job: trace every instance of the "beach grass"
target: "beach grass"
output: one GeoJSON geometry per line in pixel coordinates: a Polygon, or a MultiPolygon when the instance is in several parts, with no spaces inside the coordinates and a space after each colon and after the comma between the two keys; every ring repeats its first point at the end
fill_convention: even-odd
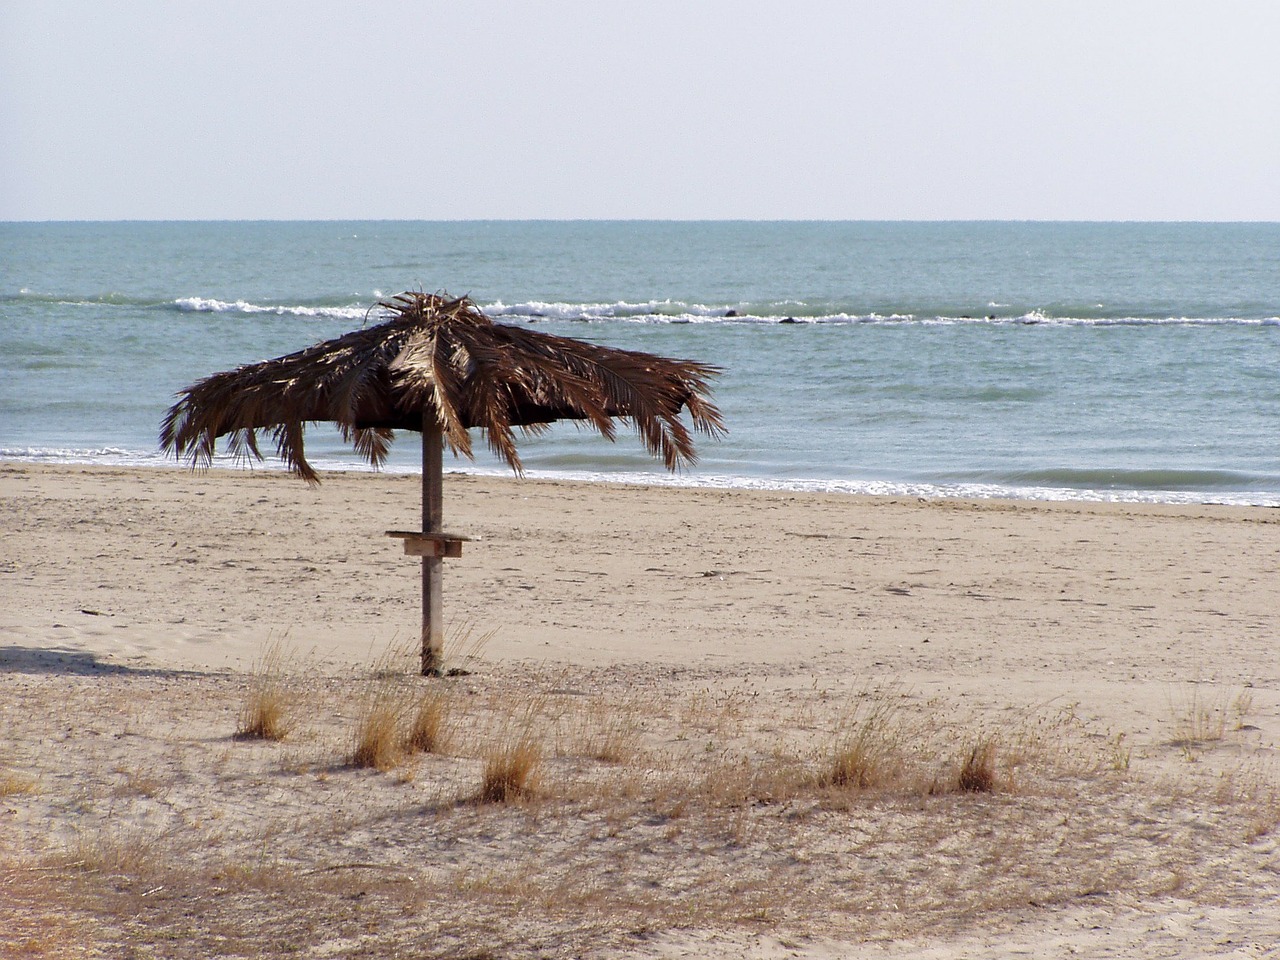
{"type": "Polygon", "coordinates": [[[290,739],[302,759],[283,764],[275,748],[240,736],[237,705],[246,677],[185,678],[179,700],[170,680],[47,677],[25,689],[21,723],[11,725],[11,775],[41,788],[5,798],[26,810],[20,823],[3,826],[11,851],[0,866],[16,931],[34,917],[57,913],[64,930],[88,924],[107,956],[161,950],[169,957],[196,957],[227,943],[252,944],[264,956],[326,950],[355,937],[366,951],[530,957],[607,944],[619,950],[635,932],[693,925],[748,932],[778,927],[852,939],[934,929],[977,915],[1013,916],[1029,902],[1065,901],[1081,896],[1228,896],[1280,820],[1274,769],[1259,760],[1247,770],[1203,740],[1199,765],[1178,763],[1179,746],[1151,744],[1122,771],[1113,762],[1115,735],[1093,729],[1071,713],[1027,709],[982,713],[892,684],[852,692],[796,687],[769,694],[750,678],[725,675],[711,685],[647,679],[639,669],[600,675],[526,665],[443,681],[369,671],[353,702],[350,679],[294,669],[290,697],[309,719],[290,739]],[[143,731],[50,743],[37,702],[70,699],[90,715],[126,690],[154,719],[143,731]],[[425,711],[429,745],[411,741],[425,711]],[[361,737],[367,742],[365,762],[354,761],[361,737]]]}
{"type": "Polygon", "coordinates": [[[997,746],[995,742],[989,739],[981,739],[971,747],[964,751],[963,760],[955,777],[954,786],[957,791],[971,793],[992,793],[998,788],[998,776],[995,763],[997,746]]]}
{"type": "Polygon", "coordinates": [[[538,788],[543,756],[542,748],[529,732],[522,732],[511,739],[494,744],[486,752],[482,777],[478,798],[482,803],[506,803],[532,797],[538,788]]]}
{"type": "Polygon", "coordinates": [[[447,751],[452,737],[453,703],[449,689],[434,684],[419,692],[415,701],[409,705],[407,727],[402,734],[402,743],[405,750],[427,753],[438,753],[447,751]]]}
{"type": "Polygon", "coordinates": [[[289,735],[294,723],[291,713],[293,699],[289,687],[288,674],[293,651],[284,640],[268,641],[254,666],[249,681],[247,697],[241,711],[236,736],[243,739],[282,740],[289,735]]]}

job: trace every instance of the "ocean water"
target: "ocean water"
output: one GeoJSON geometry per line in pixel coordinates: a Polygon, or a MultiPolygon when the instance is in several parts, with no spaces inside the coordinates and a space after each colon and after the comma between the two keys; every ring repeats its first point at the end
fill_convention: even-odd
{"type": "MultiPolygon", "coordinates": [[[[529,474],[706,485],[942,496],[1280,504],[1280,224],[485,222],[144,223],[0,223],[0,459],[167,466],[155,443],[160,422],[176,391],[204,375],[292,351],[372,321],[375,301],[409,288],[470,295],[496,319],[608,344],[704,361],[723,368],[715,393],[731,432],[721,441],[702,440],[698,467],[669,478],[624,429],[615,445],[568,424],[522,444],[529,474]]],[[[308,455],[323,468],[356,468],[360,463],[323,424],[308,431],[308,455]]],[[[420,463],[417,436],[399,438],[388,469],[413,471],[420,463]]],[[[445,469],[501,470],[487,455],[445,469]]]]}

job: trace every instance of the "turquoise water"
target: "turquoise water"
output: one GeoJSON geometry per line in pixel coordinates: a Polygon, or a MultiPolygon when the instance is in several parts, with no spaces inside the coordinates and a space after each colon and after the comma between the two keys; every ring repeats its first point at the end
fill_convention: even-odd
{"type": "MultiPolygon", "coordinates": [[[[702,463],[675,483],[942,495],[1280,504],[1280,224],[474,222],[0,224],[0,458],[163,465],[154,437],[175,391],[206,374],[291,351],[361,325],[375,301],[408,288],[469,294],[498,319],[619,346],[699,359],[723,367],[716,394],[731,432],[723,441],[702,443],[702,463]]],[[[614,445],[565,425],[521,447],[529,473],[657,481],[663,474],[625,432],[614,445]]],[[[321,466],[356,466],[328,427],[309,432],[308,451],[321,466]]],[[[419,445],[414,435],[397,444],[390,469],[415,470],[419,445]]],[[[499,469],[483,457],[476,469],[499,469]]]]}

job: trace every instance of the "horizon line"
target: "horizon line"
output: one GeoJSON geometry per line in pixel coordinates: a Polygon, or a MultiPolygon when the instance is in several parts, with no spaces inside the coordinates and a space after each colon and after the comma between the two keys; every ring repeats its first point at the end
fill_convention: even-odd
{"type": "Polygon", "coordinates": [[[758,224],[1084,224],[1090,225],[1187,224],[1222,225],[1246,224],[1255,225],[1278,224],[1280,220],[1258,219],[1143,219],[1127,218],[1105,219],[1071,218],[765,218],[738,217],[706,218],[616,217],[478,217],[470,218],[386,217],[287,218],[282,217],[254,218],[40,218],[0,219],[0,224],[10,225],[29,224],[49,225],[70,224],[266,224],[306,223],[311,224],[338,223],[481,223],[524,224],[625,223],[703,224],[751,223],[758,224]]]}

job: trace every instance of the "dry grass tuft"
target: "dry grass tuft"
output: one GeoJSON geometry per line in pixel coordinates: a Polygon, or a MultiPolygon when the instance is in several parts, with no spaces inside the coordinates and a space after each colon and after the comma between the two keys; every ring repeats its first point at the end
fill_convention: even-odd
{"type": "Polygon", "coordinates": [[[983,738],[968,753],[956,777],[955,789],[961,792],[974,793],[990,793],[996,791],[998,784],[996,765],[996,746],[993,740],[983,738]]]}
{"type": "Polygon", "coordinates": [[[1207,696],[1201,689],[1201,681],[1193,681],[1189,686],[1187,694],[1179,697],[1170,692],[1170,710],[1173,716],[1174,734],[1171,744],[1185,749],[1221,741],[1226,733],[1228,711],[1225,692],[1207,696]]]}
{"type": "Polygon", "coordinates": [[[445,676],[466,676],[478,669],[483,659],[483,653],[488,644],[498,633],[497,629],[482,631],[469,621],[451,628],[445,644],[445,658],[442,668],[445,676]]]}
{"type": "Polygon", "coordinates": [[[448,691],[433,687],[418,693],[389,678],[375,683],[367,696],[358,718],[353,736],[350,763],[356,767],[388,771],[402,764],[410,754],[417,752],[442,753],[447,747],[453,735],[453,701],[448,691]]]}
{"type": "Polygon", "coordinates": [[[396,699],[380,696],[369,700],[361,710],[351,748],[351,764],[356,767],[388,771],[397,767],[404,758],[404,746],[399,731],[403,709],[396,699]]]}
{"type": "Polygon", "coordinates": [[[605,763],[618,765],[630,763],[642,754],[643,723],[640,718],[638,705],[627,698],[603,698],[593,697],[586,705],[569,713],[568,749],[570,753],[605,763]]]}
{"type": "Polygon", "coordinates": [[[529,798],[534,794],[538,785],[543,758],[542,749],[527,730],[515,739],[500,743],[491,748],[486,755],[481,787],[478,797],[480,802],[501,804],[529,798]]]}
{"type": "Polygon", "coordinates": [[[1170,690],[1168,698],[1174,733],[1169,744],[1182,748],[1189,759],[1194,759],[1191,750],[1224,741],[1229,733],[1250,729],[1247,718],[1253,708],[1253,694],[1248,688],[1242,688],[1233,696],[1229,689],[1214,686],[1210,681],[1194,680],[1189,682],[1186,692],[1180,695],[1170,690]],[[1207,686],[1212,692],[1204,692],[1207,686]]]}
{"type": "Polygon", "coordinates": [[[409,694],[402,685],[403,678],[417,673],[419,655],[415,644],[392,641],[373,661],[365,684],[355,725],[351,735],[349,763],[356,768],[386,772],[400,765],[404,757],[406,748],[401,730],[402,721],[408,710],[409,694]]]}
{"type": "Polygon", "coordinates": [[[267,644],[251,675],[248,698],[241,712],[235,736],[239,739],[259,739],[277,741],[284,739],[294,727],[289,714],[293,705],[293,699],[288,688],[286,666],[288,650],[279,640],[267,644]]]}
{"type": "Polygon", "coordinates": [[[698,801],[698,806],[713,808],[743,808],[755,803],[782,804],[802,797],[813,784],[813,779],[800,759],[780,753],[761,757],[745,756],[727,752],[718,757],[709,758],[700,765],[702,772],[698,779],[690,780],[688,772],[682,772],[677,768],[668,789],[669,796],[664,805],[669,808],[680,809],[683,799],[691,798],[698,801]]]}
{"type": "Polygon", "coordinates": [[[415,707],[409,711],[408,723],[402,739],[402,745],[405,750],[429,753],[440,753],[446,749],[452,735],[452,699],[446,691],[436,686],[432,686],[421,694],[415,707]]]}
{"type": "Polygon", "coordinates": [[[903,775],[904,729],[896,714],[896,707],[891,697],[899,694],[894,690],[869,693],[841,723],[841,729],[818,781],[820,786],[841,789],[865,790],[889,786],[903,775]]]}
{"type": "Polygon", "coordinates": [[[77,831],[75,838],[62,856],[63,864],[67,867],[87,872],[114,875],[148,875],[162,858],[162,854],[169,852],[158,835],[146,832],[138,825],[115,827],[104,826],[92,831],[77,831]]]}
{"type": "MultiPolygon", "coordinates": [[[[484,649],[497,634],[497,630],[482,631],[469,621],[458,625],[451,624],[446,627],[437,673],[433,674],[436,679],[467,676],[478,670],[483,660],[484,649]]],[[[373,674],[385,678],[396,676],[421,676],[421,639],[415,635],[398,639],[394,638],[374,661],[373,674]]]]}
{"type": "Polygon", "coordinates": [[[388,771],[402,764],[409,754],[416,752],[438,753],[444,749],[451,736],[453,703],[448,687],[433,683],[423,687],[417,673],[417,653],[403,645],[391,645],[372,665],[352,739],[350,762],[355,767],[388,771]]]}

